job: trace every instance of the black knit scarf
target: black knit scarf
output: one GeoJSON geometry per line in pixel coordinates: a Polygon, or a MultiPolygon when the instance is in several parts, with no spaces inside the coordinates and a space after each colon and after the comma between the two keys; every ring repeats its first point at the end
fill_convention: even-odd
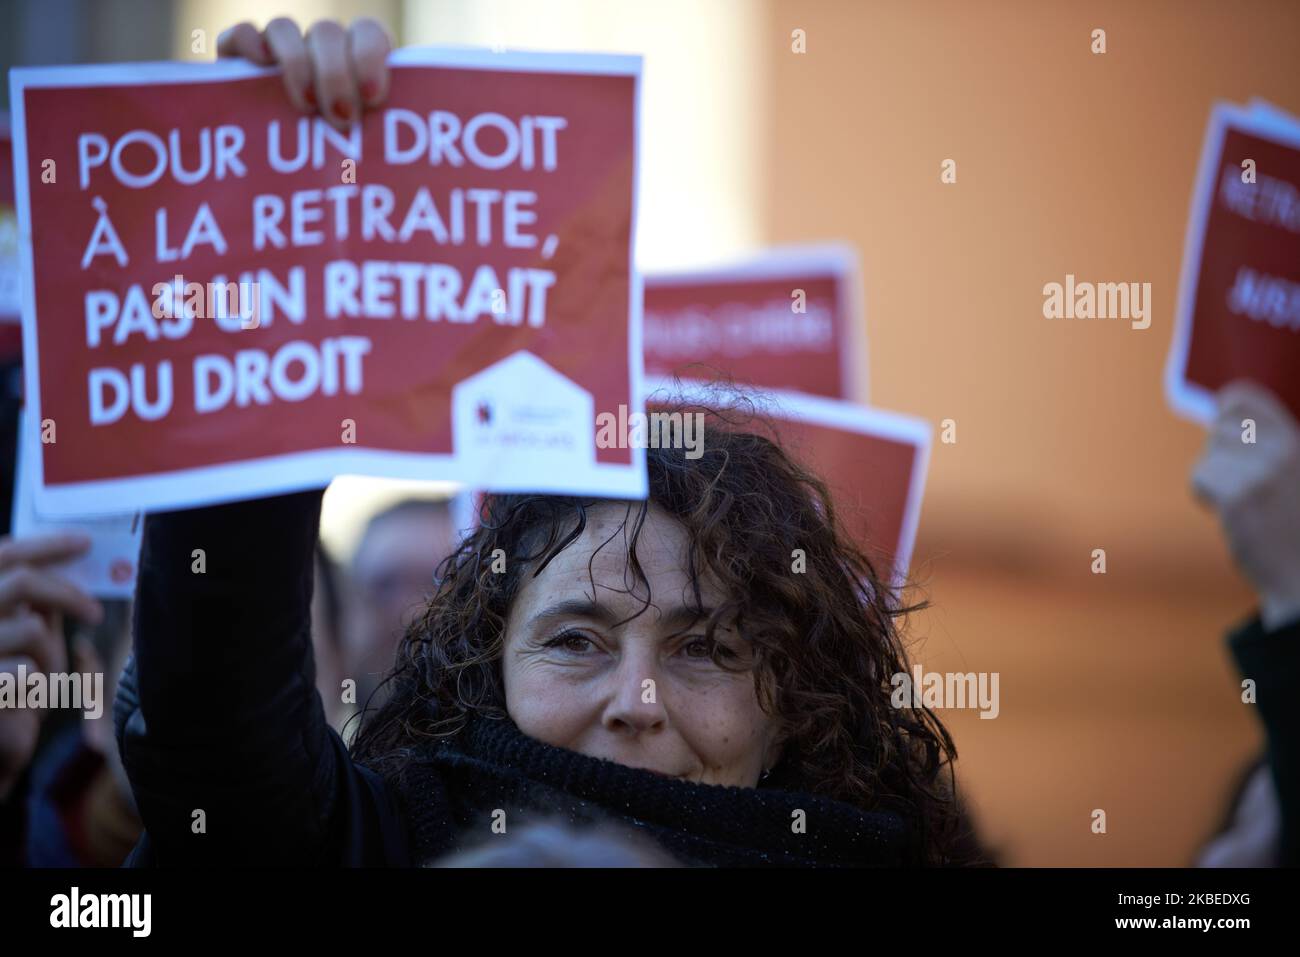
{"type": "Polygon", "coordinates": [[[573,825],[618,823],[655,842],[681,864],[697,866],[900,866],[911,863],[904,819],[891,813],[861,811],[851,805],[805,793],[768,787],[744,788],[686,783],[552,746],[522,734],[513,721],[478,718],[407,766],[400,788],[417,859],[427,861],[495,839],[492,832],[493,811],[504,810],[508,833],[535,821],[561,822],[573,825]]]}

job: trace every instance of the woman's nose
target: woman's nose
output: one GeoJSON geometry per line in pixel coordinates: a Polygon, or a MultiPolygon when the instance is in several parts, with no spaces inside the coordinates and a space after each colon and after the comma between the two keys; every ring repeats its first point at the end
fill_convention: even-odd
{"type": "Polygon", "coordinates": [[[602,720],[608,730],[623,733],[638,733],[658,730],[667,724],[667,713],[661,698],[657,672],[651,663],[625,660],[610,678],[612,683],[602,720]]]}

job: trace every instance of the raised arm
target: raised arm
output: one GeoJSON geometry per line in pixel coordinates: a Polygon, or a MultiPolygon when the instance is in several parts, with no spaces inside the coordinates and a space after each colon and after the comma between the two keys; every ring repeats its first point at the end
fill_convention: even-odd
{"type": "Polygon", "coordinates": [[[120,685],[114,713],[119,745],[147,833],[133,863],[402,864],[404,840],[395,830],[398,819],[377,777],[353,765],[340,738],[327,723],[315,684],[310,632],[313,554],[322,495],[311,492],[214,507],[153,515],[146,519],[135,608],[133,656],[120,685]]]}
{"type": "MultiPolygon", "coordinates": [[[[134,624],[134,653],[114,706],[119,745],[148,834],[134,862],[349,863],[404,863],[407,852],[396,814],[376,776],[353,765],[339,736],[329,728],[315,687],[310,635],[311,563],[322,497],[316,492],[152,516],[146,521],[134,624]]],[[[244,22],[222,33],[217,53],[281,68],[287,98],[298,111],[318,112],[335,127],[345,128],[387,96],[389,37],[376,20],[359,19],[346,29],[334,21],[317,23],[304,35],[290,19],[276,17],[262,31],[244,22]]]]}
{"type": "Polygon", "coordinates": [[[1260,596],[1258,614],[1230,637],[1229,646],[1243,677],[1255,682],[1255,699],[1268,741],[1268,763],[1280,809],[1281,833],[1277,850],[1279,862],[1285,866],[1300,865],[1300,425],[1276,397],[1249,382],[1226,386],[1219,395],[1219,415],[1193,476],[1194,491],[1217,510],[1235,560],[1260,596]]]}

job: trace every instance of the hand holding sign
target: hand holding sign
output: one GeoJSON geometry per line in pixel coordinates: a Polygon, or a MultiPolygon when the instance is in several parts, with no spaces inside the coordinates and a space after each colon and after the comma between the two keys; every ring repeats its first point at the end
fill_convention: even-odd
{"type": "Polygon", "coordinates": [[[1268,391],[1248,382],[1234,382],[1223,388],[1218,395],[1219,414],[1212,427],[1205,450],[1194,471],[1192,480],[1196,495],[1216,507],[1235,560],[1260,594],[1260,612],[1265,628],[1276,629],[1300,618],[1300,425],[1283,404],[1268,391]]]}
{"type": "Polygon", "coordinates": [[[346,30],[336,21],[321,21],[312,26],[304,37],[293,20],[283,17],[273,19],[262,33],[245,21],[223,32],[218,41],[218,56],[239,57],[262,66],[280,65],[288,98],[301,112],[319,112],[341,131],[359,117],[361,107],[378,107],[388,93],[389,79],[386,59],[392,47],[388,34],[378,22],[370,18],[358,19],[346,30]]]}
{"type": "Polygon", "coordinates": [[[469,482],[489,489],[622,496],[646,491],[640,451],[596,446],[596,412],[639,406],[640,291],[631,256],[640,66],[638,58],[421,49],[383,55],[389,42],[378,26],[318,24],[304,39],[288,21],[276,21],[262,34],[240,26],[222,35],[221,52],[253,61],[23,69],[12,72],[20,220],[33,239],[23,261],[26,389],[38,463],[37,510],[48,517],[73,517],[195,505],[314,487],[344,473],[469,482]],[[327,118],[300,115],[314,102],[327,118]]]}

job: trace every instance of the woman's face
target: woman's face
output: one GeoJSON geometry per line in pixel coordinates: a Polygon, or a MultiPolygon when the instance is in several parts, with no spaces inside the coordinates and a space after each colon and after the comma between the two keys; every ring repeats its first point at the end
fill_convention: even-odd
{"type": "MultiPolygon", "coordinates": [[[[679,522],[652,503],[637,543],[637,553],[654,602],[639,616],[647,596],[645,583],[633,581],[627,563],[630,522],[624,502],[590,509],[583,535],[556,556],[536,579],[528,574],[508,613],[503,668],[507,710],[523,733],[549,744],[692,782],[752,787],[776,759],[777,722],[761,709],[752,670],[730,671],[713,662],[687,574],[687,532],[679,522]]],[[[717,639],[733,666],[749,660],[747,644],[735,630],[718,628],[717,639]]],[[[714,586],[702,582],[701,594],[706,614],[723,597],[714,586]]]]}

